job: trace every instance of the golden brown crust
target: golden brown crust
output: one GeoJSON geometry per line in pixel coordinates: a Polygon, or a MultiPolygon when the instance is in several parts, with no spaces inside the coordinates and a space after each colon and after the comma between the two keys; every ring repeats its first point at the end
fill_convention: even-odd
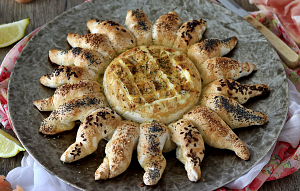
{"type": "Polygon", "coordinates": [[[104,76],[104,88],[105,94],[111,106],[126,118],[141,122],[152,119],[156,119],[166,123],[177,120],[179,118],[193,106],[196,104],[199,98],[201,89],[200,76],[197,70],[191,61],[183,54],[173,49],[160,46],[151,45],[149,46],[141,46],[130,50],[126,52],[114,59],[107,69],[104,76]]]}
{"type": "Polygon", "coordinates": [[[182,119],[168,126],[171,133],[171,139],[175,142],[177,146],[176,155],[177,159],[181,161],[185,166],[188,176],[189,180],[196,182],[201,178],[201,174],[200,165],[204,157],[205,151],[204,142],[201,135],[196,127],[189,121],[185,119],[182,119]]]}
{"type": "Polygon", "coordinates": [[[125,22],[127,27],[135,37],[137,41],[137,46],[145,45],[149,45],[152,44],[152,24],[149,20],[144,12],[140,9],[136,9],[132,10],[129,10],[127,13],[126,20],[125,22]]]}
{"type": "Polygon", "coordinates": [[[75,143],[69,146],[67,150],[61,156],[60,160],[68,163],[76,161],[94,152],[98,148],[98,144],[100,140],[104,139],[109,140],[117,127],[117,125],[121,122],[121,118],[118,114],[107,107],[101,107],[93,112],[85,118],[78,129],[75,143]]]}
{"type": "Polygon", "coordinates": [[[248,160],[250,155],[248,150],[246,144],[241,141],[237,136],[223,120],[214,112],[206,107],[198,106],[189,112],[185,116],[184,114],[184,119],[189,120],[193,125],[197,127],[203,138],[205,143],[213,147],[223,149],[227,149],[231,150],[235,152],[237,156],[244,160],[248,160]]]}
{"type": "Polygon", "coordinates": [[[237,37],[234,36],[223,40],[215,39],[206,39],[196,44],[191,45],[189,49],[188,50],[188,56],[193,62],[197,67],[199,70],[200,65],[210,58],[219,57],[223,56],[230,52],[235,46],[237,42],[237,37]]]}
{"type": "Polygon", "coordinates": [[[144,183],[147,185],[153,185],[157,184],[161,177],[163,173],[166,166],[166,161],[162,153],[163,148],[165,143],[169,136],[168,129],[164,124],[154,120],[153,121],[142,123],[140,126],[140,135],[137,150],[139,164],[144,168],[145,172],[143,178],[144,183]]]}
{"type": "Polygon", "coordinates": [[[127,121],[122,121],[118,126],[109,142],[107,143],[105,151],[106,152],[106,156],[103,162],[95,172],[95,179],[97,180],[102,179],[113,178],[121,174],[127,169],[130,164],[133,150],[136,148],[138,140],[139,134],[139,124],[135,122],[127,121]]]}
{"type": "Polygon", "coordinates": [[[52,111],[56,109],[57,107],[56,108],[55,104],[53,100],[53,98],[54,94],[52,97],[46,98],[40,100],[36,100],[32,103],[41,111],[52,111]]]}
{"type": "Polygon", "coordinates": [[[173,47],[173,45],[177,36],[177,31],[181,25],[183,23],[182,22],[177,13],[172,11],[171,10],[168,14],[164,14],[156,20],[154,24],[153,23],[152,34],[153,42],[155,45],[159,45],[169,47],[173,47]]]}
{"type": "Polygon", "coordinates": [[[55,88],[59,87],[68,83],[77,83],[82,80],[88,80],[97,81],[98,77],[100,76],[93,71],[85,68],[76,66],[59,66],[52,71],[52,74],[43,75],[40,79],[40,83],[48,87],[55,88]]]}
{"type": "Polygon", "coordinates": [[[237,61],[230,58],[224,57],[217,57],[206,60],[203,64],[199,65],[198,69],[201,74],[201,77],[203,81],[204,86],[215,80],[220,79],[226,78],[227,79],[232,79],[236,80],[240,78],[248,75],[253,72],[257,70],[256,66],[252,63],[240,63],[237,61]]]}
{"type": "Polygon", "coordinates": [[[104,34],[97,34],[87,33],[86,35],[82,35],[75,33],[69,33],[67,37],[67,40],[69,44],[73,47],[78,47],[95,51],[97,51],[106,59],[112,60],[115,57],[116,53],[108,37],[104,34]]]}
{"type": "Polygon", "coordinates": [[[70,66],[74,66],[85,67],[85,68],[94,70],[95,72],[99,74],[103,74],[106,68],[110,62],[110,59],[105,59],[99,52],[87,49],[85,49],[78,47],[74,47],[70,50],[61,50],[53,49],[49,51],[49,57],[51,61],[52,62],[59,65],[70,66]]]}
{"type": "Polygon", "coordinates": [[[202,100],[200,101],[200,105],[205,106],[209,108],[218,114],[232,129],[254,125],[263,125],[268,122],[268,117],[263,113],[249,109],[240,104],[236,101],[225,96],[217,94],[209,94],[204,96],[202,100]]]}
{"type": "Polygon", "coordinates": [[[237,101],[241,104],[243,104],[247,102],[250,98],[267,94],[269,92],[269,88],[268,86],[263,84],[251,85],[241,84],[238,82],[234,80],[230,79],[219,79],[221,80],[216,80],[207,85],[202,91],[201,97],[202,97],[208,94],[220,94],[233,99],[237,101]]]}
{"type": "Polygon", "coordinates": [[[69,83],[61,86],[56,89],[53,96],[49,98],[45,98],[41,100],[37,100],[32,103],[41,111],[53,111],[68,100],[69,100],[83,94],[88,93],[97,93],[101,91],[103,91],[101,86],[100,85],[100,84],[95,81],[85,80],[81,81],[77,82],[79,83],[69,83]]]}
{"type": "Polygon", "coordinates": [[[93,19],[94,20],[90,20],[87,22],[87,26],[91,33],[96,34],[103,34],[107,36],[117,54],[120,54],[131,48],[136,47],[136,40],[134,36],[132,35],[130,31],[120,24],[116,22],[111,20],[107,20],[101,21],[93,19]]]}
{"type": "Polygon", "coordinates": [[[40,132],[44,134],[48,134],[50,135],[59,133],[65,131],[71,130],[75,125],[76,120],[82,120],[92,112],[100,107],[107,106],[107,104],[104,95],[101,93],[88,93],[69,100],[63,104],[58,107],[58,108],[51,112],[50,116],[44,119],[40,127],[40,132]]]}
{"type": "Polygon", "coordinates": [[[178,29],[177,34],[176,40],[174,42],[173,48],[181,51],[186,54],[189,47],[194,44],[201,40],[203,34],[206,29],[207,24],[205,23],[207,22],[202,19],[198,19],[200,20],[192,20],[188,21],[181,25],[182,26],[178,29]]]}

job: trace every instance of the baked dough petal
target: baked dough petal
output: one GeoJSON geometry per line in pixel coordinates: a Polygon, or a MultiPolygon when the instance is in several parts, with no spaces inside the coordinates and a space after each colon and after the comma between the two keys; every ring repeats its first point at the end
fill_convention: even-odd
{"type": "Polygon", "coordinates": [[[185,119],[181,119],[174,123],[169,125],[168,127],[171,133],[171,139],[175,142],[177,146],[176,155],[177,159],[181,161],[185,166],[189,180],[194,182],[198,181],[201,177],[201,172],[200,165],[203,159],[205,151],[204,142],[201,135],[196,127],[189,121],[185,119]]]}
{"type": "Polygon", "coordinates": [[[143,178],[144,184],[149,185],[156,185],[160,179],[165,169],[166,165],[166,160],[162,153],[163,148],[166,141],[169,137],[169,133],[168,128],[164,124],[154,120],[153,121],[142,123],[140,126],[140,136],[137,149],[138,161],[145,171],[143,178]]]}
{"type": "Polygon", "coordinates": [[[136,47],[136,40],[132,33],[130,31],[120,24],[114,21],[110,20],[105,20],[101,21],[93,19],[87,22],[87,26],[89,30],[92,34],[99,34],[106,35],[108,38],[117,54],[120,54],[124,52],[129,49],[136,47]]]}
{"type": "Polygon", "coordinates": [[[95,180],[113,178],[121,174],[127,169],[130,164],[133,150],[136,149],[139,137],[139,124],[135,122],[127,121],[122,121],[117,127],[112,137],[107,144],[105,150],[106,156],[103,161],[103,162],[95,172],[95,180]]]}
{"type": "Polygon", "coordinates": [[[258,70],[257,69],[255,64],[246,62],[244,63],[240,63],[237,61],[230,58],[224,57],[217,57],[206,60],[202,65],[201,63],[200,67],[198,64],[198,69],[201,75],[204,87],[205,86],[214,80],[226,78],[227,79],[232,79],[236,80],[240,78],[248,75],[254,71],[258,70]]]}
{"type": "Polygon", "coordinates": [[[61,156],[60,160],[68,163],[76,161],[88,155],[93,153],[97,149],[99,141],[103,139],[109,140],[113,134],[117,126],[122,120],[120,116],[109,108],[105,107],[101,107],[93,112],[85,118],[78,129],[75,143],[69,146],[67,150],[61,156]]]}
{"type": "Polygon", "coordinates": [[[177,36],[174,42],[173,48],[174,48],[181,51],[186,54],[187,54],[188,48],[192,45],[196,43],[201,40],[202,36],[205,31],[207,27],[206,21],[202,20],[204,19],[200,19],[198,20],[194,20],[188,21],[181,25],[177,32],[177,36]]]}
{"type": "Polygon", "coordinates": [[[219,79],[221,80],[216,80],[207,85],[203,90],[201,95],[202,97],[208,94],[220,94],[233,99],[242,104],[246,103],[250,98],[267,94],[269,92],[269,88],[267,85],[261,84],[252,85],[242,84],[234,80],[230,79],[219,79]]]}
{"type": "Polygon", "coordinates": [[[128,29],[135,37],[137,41],[137,46],[145,45],[149,45],[152,44],[152,24],[149,20],[145,13],[140,9],[136,9],[132,10],[129,10],[127,13],[126,19],[125,23],[128,29]]]}
{"type": "Polygon", "coordinates": [[[219,57],[223,56],[227,54],[236,46],[238,38],[234,36],[223,40],[217,39],[206,39],[198,43],[194,44],[189,47],[188,52],[187,54],[190,59],[194,62],[198,69],[199,69],[200,65],[210,58],[219,57]]]}
{"type": "Polygon", "coordinates": [[[250,126],[253,125],[263,125],[267,123],[268,119],[267,115],[261,112],[251,110],[238,103],[238,102],[225,96],[216,94],[209,94],[205,96],[204,96],[202,100],[200,101],[200,105],[205,106],[209,108],[218,114],[232,129],[250,126]]]}
{"type": "Polygon", "coordinates": [[[113,47],[111,42],[108,37],[104,34],[96,34],[88,33],[84,35],[82,35],[75,33],[69,33],[67,37],[67,40],[69,44],[73,47],[78,47],[95,51],[97,51],[106,59],[112,60],[116,55],[116,53],[113,47]]]}
{"type": "Polygon", "coordinates": [[[40,83],[44,85],[45,86],[52,88],[56,88],[69,83],[77,83],[82,80],[90,80],[97,81],[99,77],[100,76],[93,71],[94,70],[89,70],[86,68],[75,66],[59,66],[52,71],[52,74],[48,74],[44,75],[40,78],[40,83]]]}
{"type": "Polygon", "coordinates": [[[153,23],[152,34],[153,42],[155,45],[159,45],[169,47],[173,47],[173,45],[177,37],[177,32],[179,28],[182,24],[182,22],[177,13],[172,11],[171,10],[168,14],[164,14],[156,20],[154,24],[153,23]]]}
{"type": "Polygon", "coordinates": [[[37,100],[32,103],[41,111],[52,111],[56,109],[61,105],[67,101],[78,96],[88,93],[98,93],[103,90],[102,89],[101,85],[95,81],[85,80],[83,80],[76,83],[69,83],[61,86],[56,89],[53,96],[49,98],[45,98],[41,100],[37,100]]]}
{"type": "Polygon", "coordinates": [[[246,144],[241,141],[237,136],[223,120],[214,112],[208,108],[201,106],[197,106],[196,108],[186,114],[183,118],[189,120],[193,125],[197,127],[204,140],[204,142],[210,146],[221,149],[227,149],[231,150],[235,152],[237,156],[244,160],[248,160],[250,155],[248,150],[246,144]]]}
{"type": "Polygon", "coordinates": [[[58,107],[58,108],[51,112],[50,116],[44,119],[40,127],[40,131],[41,133],[50,135],[57,134],[61,132],[71,130],[75,125],[75,121],[78,120],[83,121],[90,113],[99,108],[104,106],[108,106],[105,99],[104,95],[101,93],[88,93],[69,100],[63,104],[58,107]]]}
{"type": "Polygon", "coordinates": [[[87,49],[85,49],[78,47],[74,47],[70,50],[63,50],[53,49],[49,51],[49,57],[51,61],[52,62],[58,65],[71,66],[75,66],[84,67],[88,69],[94,70],[95,72],[102,75],[110,62],[110,59],[105,59],[99,52],[87,49]]]}

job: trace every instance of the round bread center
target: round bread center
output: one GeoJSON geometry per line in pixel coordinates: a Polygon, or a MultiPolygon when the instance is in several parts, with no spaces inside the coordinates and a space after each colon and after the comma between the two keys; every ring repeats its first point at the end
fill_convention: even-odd
{"type": "Polygon", "coordinates": [[[195,105],[198,103],[201,91],[201,81],[200,74],[191,60],[181,52],[167,47],[152,45],[147,46],[140,46],[129,50],[116,57],[110,64],[106,70],[104,76],[104,88],[105,94],[111,107],[126,119],[130,119],[137,122],[142,122],[155,119],[167,124],[180,118],[195,105]]]}

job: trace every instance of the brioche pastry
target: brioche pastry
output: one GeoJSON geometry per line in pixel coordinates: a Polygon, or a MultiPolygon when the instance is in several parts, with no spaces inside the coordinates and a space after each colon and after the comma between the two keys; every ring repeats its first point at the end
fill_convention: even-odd
{"type": "Polygon", "coordinates": [[[107,105],[104,95],[101,93],[87,93],[67,101],[63,104],[58,107],[58,108],[51,112],[50,116],[44,119],[40,127],[40,131],[44,134],[51,135],[56,134],[73,129],[75,125],[75,121],[78,120],[82,121],[93,111],[99,108],[107,105]]]}
{"type": "Polygon", "coordinates": [[[206,39],[198,43],[191,45],[188,50],[188,56],[193,62],[199,70],[202,63],[211,58],[217,57],[221,57],[227,54],[236,46],[238,38],[234,36],[223,40],[217,39],[206,39]]]}
{"type": "Polygon", "coordinates": [[[67,101],[78,96],[88,93],[98,93],[103,90],[101,86],[98,82],[94,81],[87,80],[83,80],[76,83],[69,83],[61,86],[56,89],[53,96],[49,98],[45,98],[41,100],[37,100],[32,103],[41,111],[52,111],[56,109],[61,105],[67,101]]]}
{"type": "Polygon", "coordinates": [[[248,75],[253,72],[257,70],[255,64],[246,62],[247,63],[240,63],[237,61],[230,58],[222,57],[217,57],[206,60],[203,64],[197,66],[201,76],[203,83],[204,87],[205,86],[211,82],[218,79],[224,79],[222,78],[232,79],[236,80],[240,78],[248,75]]]}
{"type": "Polygon", "coordinates": [[[138,159],[140,164],[145,171],[143,178],[143,182],[147,185],[153,185],[157,184],[161,177],[165,169],[166,165],[166,161],[162,153],[163,148],[165,143],[169,136],[169,132],[168,128],[164,124],[154,120],[153,121],[142,123],[140,126],[140,135],[137,149],[138,159]]]}
{"type": "Polygon", "coordinates": [[[173,45],[177,37],[177,32],[179,28],[182,24],[181,20],[176,12],[171,11],[167,14],[164,14],[156,20],[154,24],[153,23],[152,34],[153,44],[168,47],[173,47],[173,45]]]}
{"type": "Polygon", "coordinates": [[[197,127],[204,140],[204,142],[210,146],[217,148],[223,149],[227,149],[231,150],[235,152],[237,156],[244,160],[248,160],[250,155],[248,150],[246,144],[241,141],[237,136],[223,120],[214,112],[208,108],[204,106],[197,106],[196,108],[186,114],[183,118],[190,121],[193,125],[197,127]]]}
{"type": "Polygon", "coordinates": [[[104,179],[114,178],[122,173],[127,169],[130,164],[132,156],[132,152],[136,149],[139,137],[139,124],[135,122],[127,121],[122,121],[117,127],[112,137],[107,144],[105,150],[106,156],[103,160],[103,162],[95,172],[95,180],[104,179]]]}
{"type": "Polygon", "coordinates": [[[52,88],[57,88],[63,85],[70,83],[77,83],[82,80],[89,80],[96,81],[99,77],[98,73],[97,75],[93,70],[90,70],[86,68],[75,66],[58,66],[60,67],[54,69],[52,73],[52,74],[43,75],[40,79],[40,83],[44,85],[45,86],[52,88]]]}
{"type": "Polygon", "coordinates": [[[60,160],[68,163],[76,161],[94,152],[98,147],[98,143],[103,139],[109,140],[112,136],[117,126],[122,120],[120,116],[109,108],[105,107],[102,107],[94,111],[83,120],[77,132],[76,141],[71,145],[67,149],[61,156],[60,160]]]}
{"type": "Polygon", "coordinates": [[[84,67],[88,69],[94,70],[95,72],[99,74],[103,74],[106,68],[110,62],[110,59],[106,59],[97,51],[95,51],[78,47],[74,47],[70,50],[61,50],[53,49],[49,51],[49,57],[51,61],[52,62],[58,65],[69,66],[75,66],[84,67]]]}
{"type": "Polygon", "coordinates": [[[128,10],[126,18],[125,23],[128,29],[135,37],[137,42],[137,46],[145,45],[149,45],[152,44],[152,24],[149,20],[145,13],[140,9],[135,9],[133,10],[128,10]]]}
{"type": "Polygon", "coordinates": [[[87,33],[86,35],[82,35],[75,33],[69,33],[67,37],[67,40],[69,44],[73,47],[78,47],[95,51],[99,52],[105,59],[109,59],[112,60],[116,55],[116,53],[113,47],[111,42],[108,37],[104,34],[97,34],[87,33]]]}
{"type": "Polygon", "coordinates": [[[202,91],[201,96],[202,97],[208,94],[220,94],[230,98],[233,99],[241,104],[243,104],[247,102],[250,98],[267,94],[269,92],[269,88],[268,86],[263,84],[251,85],[241,84],[238,82],[234,80],[230,79],[219,79],[221,80],[216,80],[207,85],[202,91]]]}
{"type": "Polygon", "coordinates": [[[175,142],[177,146],[176,153],[176,158],[182,162],[185,166],[189,180],[194,182],[198,181],[201,177],[201,171],[200,166],[203,159],[205,151],[204,142],[201,135],[196,127],[189,121],[185,119],[181,119],[176,122],[168,126],[171,133],[171,140],[175,142]]]}
{"type": "Polygon", "coordinates": [[[92,19],[87,22],[87,27],[92,34],[102,34],[107,36],[117,54],[120,54],[125,51],[134,47],[136,47],[136,40],[135,38],[125,27],[114,21],[110,20],[99,21],[99,20],[92,19]]]}
{"type": "Polygon", "coordinates": [[[204,96],[200,103],[200,105],[205,106],[209,108],[218,114],[232,129],[250,126],[253,125],[263,125],[267,123],[268,119],[267,115],[263,113],[249,109],[240,104],[236,101],[225,96],[216,94],[209,94],[204,96]]]}
{"type": "Polygon", "coordinates": [[[177,32],[177,36],[174,42],[173,48],[181,51],[186,54],[189,47],[194,44],[201,40],[202,36],[205,31],[207,26],[206,21],[202,20],[204,19],[200,19],[198,20],[194,20],[188,21],[181,25],[177,32]]]}

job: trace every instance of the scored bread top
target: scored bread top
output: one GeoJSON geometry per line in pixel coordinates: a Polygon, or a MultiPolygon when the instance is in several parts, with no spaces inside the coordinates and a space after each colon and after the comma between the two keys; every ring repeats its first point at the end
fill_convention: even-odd
{"type": "Polygon", "coordinates": [[[130,119],[138,122],[142,122],[153,119],[157,119],[164,123],[169,123],[178,119],[198,102],[201,91],[201,80],[199,72],[189,58],[179,51],[166,47],[154,45],[141,46],[128,50],[114,59],[107,68],[104,75],[104,92],[111,106],[126,119],[130,119]]]}

